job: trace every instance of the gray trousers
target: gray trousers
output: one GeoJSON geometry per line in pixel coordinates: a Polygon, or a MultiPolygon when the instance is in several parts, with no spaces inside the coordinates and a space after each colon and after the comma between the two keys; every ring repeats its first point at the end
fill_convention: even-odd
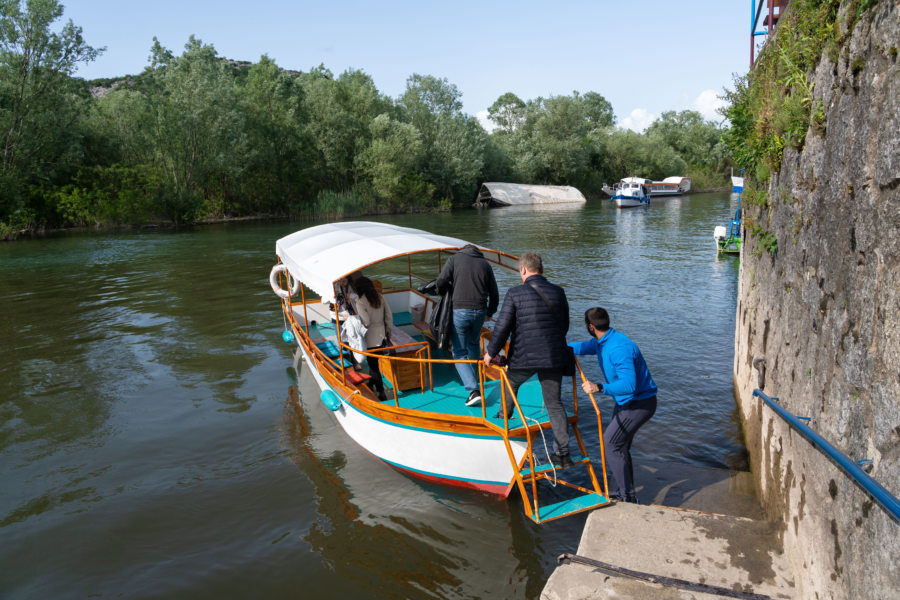
{"type": "Polygon", "coordinates": [[[619,494],[624,499],[635,495],[632,459],[630,454],[630,450],[633,439],[639,428],[653,416],[657,407],[657,396],[645,399],[632,401],[622,405],[616,404],[612,417],[604,432],[604,439],[607,463],[619,487],[619,494]]]}
{"type": "MultiPolygon", "coordinates": [[[[518,394],[519,387],[533,375],[537,373],[541,386],[544,406],[549,416],[554,437],[553,444],[553,451],[560,456],[569,454],[569,438],[567,414],[561,400],[561,390],[562,370],[558,368],[542,369],[510,369],[506,372],[514,394],[518,394]]],[[[512,415],[512,404],[511,401],[508,405],[508,410],[512,415]]]]}

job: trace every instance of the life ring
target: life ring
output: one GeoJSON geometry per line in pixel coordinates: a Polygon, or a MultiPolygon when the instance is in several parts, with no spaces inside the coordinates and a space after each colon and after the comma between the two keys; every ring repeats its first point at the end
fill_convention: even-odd
{"type": "Polygon", "coordinates": [[[300,287],[300,282],[291,276],[287,269],[286,265],[282,264],[278,264],[272,267],[269,278],[270,285],[274,293],[283,299],[287,299],[294,295],[296,295],[300,287]],[[281,288],[279,280],[279,274],[283,272],[287,275],[290,290],[281,288]]]}

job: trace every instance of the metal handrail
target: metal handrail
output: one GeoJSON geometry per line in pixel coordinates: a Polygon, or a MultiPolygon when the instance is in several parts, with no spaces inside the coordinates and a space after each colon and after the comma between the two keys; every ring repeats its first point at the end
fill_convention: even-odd
{"type": "Polygon", "coordinates": [[[831,444],[799,419],[787,411],[777,403],[778,398],[769,397],[758,389],[754,389],[753,395],[760,398],[774,411],[811,443],[826,454],[835,464],[849,476],[853,482],[865,492],[888,513],[895,522],[900,523],[900,501],[873,478],[862,470],[858,464],[831,444]]]}

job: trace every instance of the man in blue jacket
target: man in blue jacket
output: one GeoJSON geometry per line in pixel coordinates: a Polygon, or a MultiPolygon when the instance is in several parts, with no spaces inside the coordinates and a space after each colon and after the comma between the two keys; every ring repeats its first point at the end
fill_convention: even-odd
{"type": "Polygon", "coordinates": [[[606,383],[586,381],[581,385],[586,393],[600,393],[612,396],[616,403],[612,417],[604,433],[607,461],[619,487],[618,499],[627,502],[637,503],[634,486],[633,467],[630,452],[632,441],[639,428],[653,416],[657,407],[657,389],[644,359],[637,345],[622,333],[610,327],[609,315],[605,309],[596,306],[585,311],[585,323],[592,340],[570,344],[577,355],[597,355],[606,383]]]}
{"type": "MultiPolygon", "coordinates": [[[[568,417],[561,401],[561,382],[568,359],[566,336],[569,325],[569,308],[565,292],[561,287],[551,283],[544,277],[541,256],[529,251],[520,257],[519,268],[523,285],[512,287],[507,292],[493,330],[492,338],[483,357],[486,365],[490,366],[493,359],[510,338],[507,375],[515,395],[523,383],[536,373],[541,383],[544,405],[549,416],[554,437],[554,452],[550,457],[551,462],[562,467],[572,466],[569,449],[568,417]]],[[[507,419],[513,416],[513,406],[510,401],[507,406],[507,419]]]]}

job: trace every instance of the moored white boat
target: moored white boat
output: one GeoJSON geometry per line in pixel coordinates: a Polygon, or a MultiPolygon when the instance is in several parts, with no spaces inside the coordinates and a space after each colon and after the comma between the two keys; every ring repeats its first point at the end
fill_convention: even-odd
{"type": "Polygon", "coordinates": [[[645,183],[650,197],[663,196],[682,195],[688,193],[691,187],[691,179],[687,177],[674,176],[665,178],[661,181],[650,181],[645,183]]]}
{"type": "Polygon", "coordinates": [[[613,186],[610,200],[615,203],[618,208],[623,208],[634,207],[649,204],[650,199],[646,185],[647,180],[639,177],[628,177],[622,179],[613,186]]]}
{"type": "MultiPolygon", "coordinates": [[[[287,326],[284,339],[296,342],[321,391],[321,398],[347,434],[362,447],[395,468],[420,479],[507,496],[516,486],[525,500],[525,513],[538,523],[609,504],[604,467],[601,487],[577,428],[580,387],[573,380],[574,411],[569,418],[579,450],[572,455],[576,466],[588,470],[591,489],[564,482],[559,471],[535,456],[535,450],[544,446],[540,439],[551,432],[538,381],[534,377],[519,389],[518,398],[512,395],[504,369],[486,369],[481,361],[475,361],[483,399],[481,406],[469,407],[452,359],[429,339],[428,319],[438,303],[420,292],[412,283],[434,280],[443,261],[468,243],[462,240],[382,223],[348,222],[309,227],[276,241],[277,263],[270,274],[270,284],[280,298],[287,326]],[[388,402],[379,402],[367,381],[369,375],[354,368],[350,355],[361,351],[341,342],[342,320],[332,321],[330,307],[337,280],[363,269],[378,282],[394,316],[392,356],[376,354],[390,397],[388,402]],[[554,479],[572,490],[572,497],[541,507],[537,485],[554,479]],[[503,405],[515,406],[514,418],[506,420],[503,405]]],[[[492,266],[518,271],[518,258],[497,250],[479,248],[492,266]]],[[[602,439],[601,415],[591,396],[590,401],[602,439]]],[[[490,339],[490,328],[482,330],[482,340],[490,339]]]]}
{"type": "Polygon", "coordinates": [[[739,255],[741,250],[742,240],[740,209],[741,197],[738,193],[738,203],[734,218],[730,220],[728,227],[722,226],[716,226],[714,230],[714,236],[717,246],[717,251],[724,254],[739,255]]]}

